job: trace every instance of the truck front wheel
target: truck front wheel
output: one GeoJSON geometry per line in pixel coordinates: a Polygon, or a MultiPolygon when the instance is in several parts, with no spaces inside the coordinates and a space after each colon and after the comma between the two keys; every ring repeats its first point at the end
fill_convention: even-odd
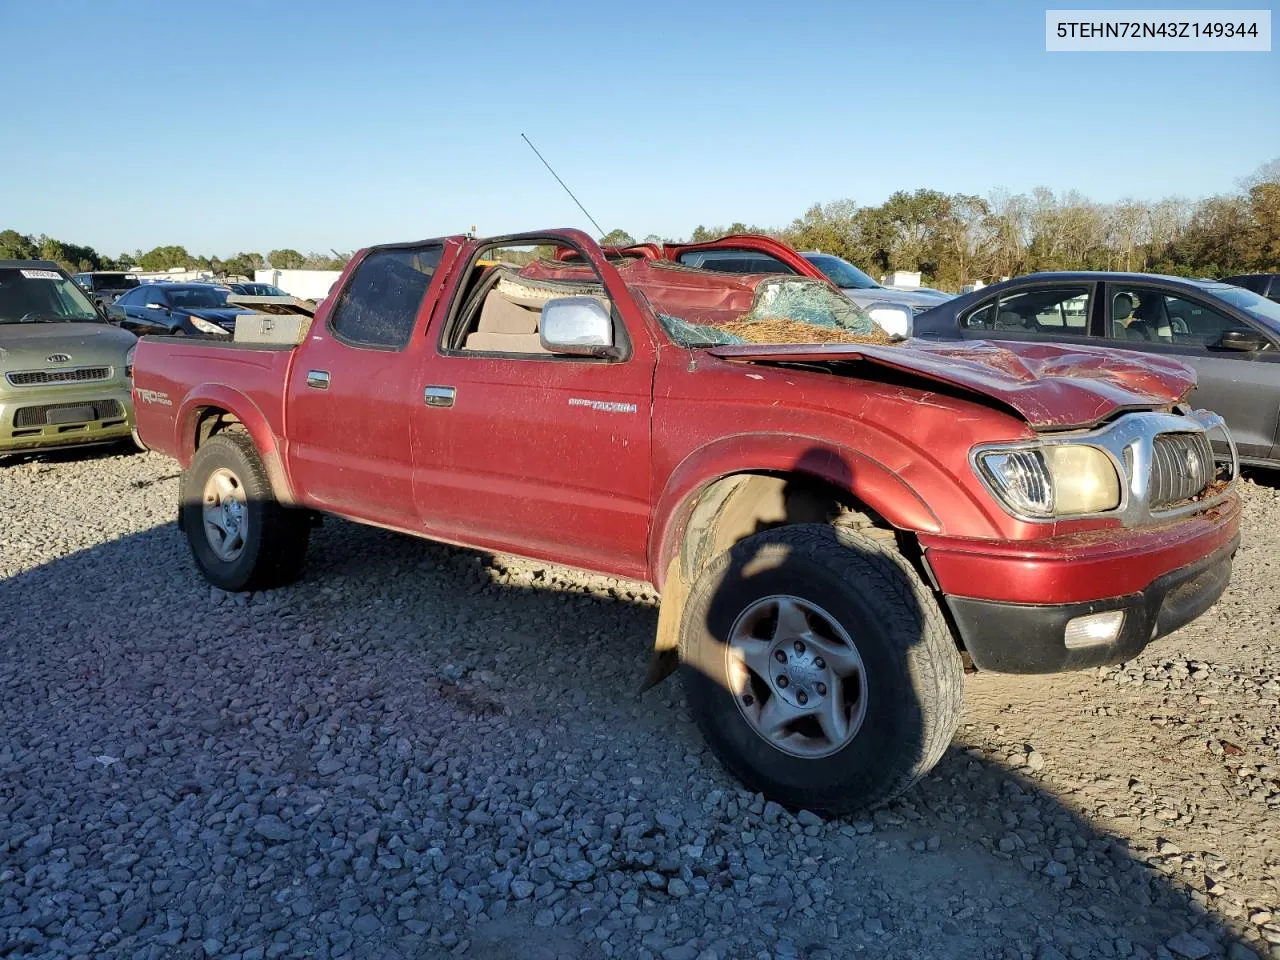
{"type": "Polygon", "coordinates": [[[698,578],[685,606],[681,630],[681,673],[692,713],[716,755],[744,784],[789,807],[840,815],[873,807],[906,790],[938,762],[954,734],[961,710],[963,669],[957,648],[933,595],[890,543],[818,523],[772,529],[742,540],[713,560],[698,578]]]}
{"type": "Polygon", "coordinates": [[[275,497],[264,466],[249,434],[239,430],[219,433],[202,444],[182,477],[180,493],[183,527],[194,558],[207,580],[221,589],[233,592],[281,586],[295,580],[301,571],[309,537],[309,526],[305,513],[283,506],[275,497]]]}

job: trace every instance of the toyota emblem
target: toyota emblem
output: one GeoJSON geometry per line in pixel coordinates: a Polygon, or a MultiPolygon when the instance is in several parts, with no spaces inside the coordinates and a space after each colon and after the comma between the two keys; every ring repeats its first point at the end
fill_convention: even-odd
{"type": "Polygon", "coordinates": [[[46,358],[47,362],[52,364],[55,363],[61,363],[70,362],[71,358],[69,355],[59,353],[50,355],[46,358]]]}

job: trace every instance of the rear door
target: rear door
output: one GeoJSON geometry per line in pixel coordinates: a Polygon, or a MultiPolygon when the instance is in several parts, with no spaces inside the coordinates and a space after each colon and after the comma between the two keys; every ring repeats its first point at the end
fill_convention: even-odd
{"type": "Polygon", "coordinates": [[[341,292],[315,322],[324,324],[323,330],[313,330],[298,350],[287,383],[287,456],[294,487],[305,501],[326,511],[410,531],[418,529],[413,499],[410,427],[422,399],[417,383],[420,352],[409,349],[415,334],[423,329],[438,285],[446,246],[442,240],[418,244],[372,248],[345,276],[341,292]]]}
{"type": "Polygon", "coordinates": [[[961,336],[968,339],[1035,341],[1067,344],[1089,337],[1097,284],[1087,281],[1057,281],[1027,284],[980,302],[960,315],[958,319],[961,336]]]}
{"type": "Polygon", "coordinates": [[[1242,456],[1253,458],[1270,458],[1277,435],[1277,423],[1280,415],[1280,344],[1255,352],[1242,352],[1221,347],[1222,335],[1229,331],[1257,332],[1273,340],[1270,334],[1239,316],[1222,303],[1190,293],[1182,288],[1140,283],[1106,283],[1103,344],[1176,357],[1195,368],[1199,382],[1190,402],[1223,415],[1242,456]]]}
{"type": "MultiPolygon", "coordinates": [[[[611,274],[609,294],[615,319],[615,337],[629,342],[623,359],[559,356],[538,352],[536,321],[518,314],[506,303],[507,315],[487,314],[494,324],[484,336],[486,309],[470,294],[488,269],[470,265],[495,253],[487,248],[473,251],[453,305],[441,304],[417,387],[413,429],[417,460],[415,494],[424,529],[440,538],[637,577],[645,577],[650,497],[650,420],[655,353],[648,330],[615,271],[605,266],[591,242],[577,233],[578,247],[597,274],[611,274]]],[[[547,239],[564,244],[565,236],[547,239]]]]}

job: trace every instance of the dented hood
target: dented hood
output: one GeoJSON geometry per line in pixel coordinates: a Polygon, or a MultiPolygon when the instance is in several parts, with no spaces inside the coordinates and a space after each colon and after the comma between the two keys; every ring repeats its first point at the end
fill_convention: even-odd
{"type": "Polygon", "coordinates": [[[1015,342],[963,341],[943,342],[914,340],[891,346],[851,344],[813,345],[731,345],[709,348],[710,353],[728,360],[768,363],[865,363],[890,368],[989,397],[1014,409],[1034,428],[1045,430],[1091,427],[1122,410],[1164,408],[1185,398],[1197,383],[1193,369],[1174,359],[1106,348],[1015,342]]]}

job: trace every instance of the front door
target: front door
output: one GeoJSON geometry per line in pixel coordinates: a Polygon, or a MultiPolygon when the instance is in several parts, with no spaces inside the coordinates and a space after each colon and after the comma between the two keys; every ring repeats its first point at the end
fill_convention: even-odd
{"type": "Polygon", "coordinates": [[[142,285],[119,302],[124,309],[125,315],[120,324],[123,328],[140,336],[148,334],[169,333],[174,326],[169,303],[163,288],[155,285],[142,285]]]}
{"type": "Polygon", "coordinates": [[[1196,369],[1198,384],[1190,400],[1194,407],[1212,410],[1225,419],[1242,457],[1268,458],[1275,442],[1280,405],[1276,402],[1275,387],[1280,352],[1274,348],[1246,353],[1221,347],[1223,334],[1229,331],[1261,332],[1217,307],[1179,291],[1141,284],[1108,283],[1103,344],[1173,356],[1196,369]]]}
{"type": "Polygon", "coordinates": [[[413,506],[410,426],[422,393],[416,384],[421,350],[408,349],[430,310],[434,284],[443,249],[440,243],[374,248],[354,268],[329,310],[315,320],[328,328],[323,332],[314,330],[298,349],[287,387],[287,457],[293,485],[304,501],[335,514],[353,516],[405,530],[416,530],[416,513],[413,506]]]}
{"type": "Polygon", "coordinates": [[[494,289],[466,317],[441,309],[438,327],[453,324],[445,339],[440,328],[432,331],[414,418],[414,441],[418,462],[415,489],[424,528],[435,535],[469,545],[493,548],[641,578],[645,576],[650,500],[650,420],[655,351],[643,322],[631,317],[630,330],[612,303],[617,336],[630,342],[623,360],[552,355],[541,351],[537,334],[538,311],[512,304],[494,289]]]}

